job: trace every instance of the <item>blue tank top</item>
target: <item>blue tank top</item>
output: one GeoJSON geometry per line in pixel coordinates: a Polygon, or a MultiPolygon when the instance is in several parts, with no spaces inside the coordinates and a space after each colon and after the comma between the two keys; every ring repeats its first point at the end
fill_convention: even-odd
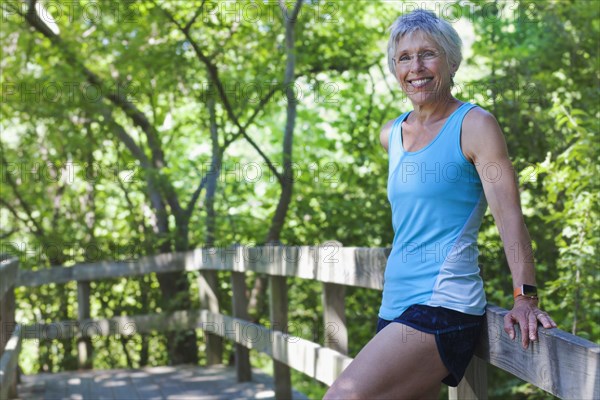
{"type": "Polygon", "coordinates": [[[465,102],[449,116],[438,135],[425,147],[413,153],[403,149],[401,125],[410,113],[403,113],[393,124],[389,137],[389,156],[388,197],[391,205],[394,234],[393,246],[388,259],[384,275],[383,296],[379,316],[384,319],[391,320],[399,316],[411,305],[418,304],[443,307],[469,314],[484,315],[486,303],[478,262],[477,236],[487,205],[478,173],[473,164],[464,157],[460,144],[461,128],[464,117],[475,105],[465,102]]]}

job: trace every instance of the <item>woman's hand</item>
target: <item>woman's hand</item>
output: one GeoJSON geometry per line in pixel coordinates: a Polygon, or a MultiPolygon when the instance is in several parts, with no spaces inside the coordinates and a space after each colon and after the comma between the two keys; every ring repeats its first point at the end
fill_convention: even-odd
{"type": "Polygon", "coordinates": [[[529,341],[537,341],[538,336],[537,331],[538,320],[543,327],[548,329],[557,327],[556,324],[546,312],[544,312],[537,307],[538,299],[521,296],[517,296],[512,310],[504,316],[504,329],[508,334],[512,341],[515,339],[514,323],[518,323],[521,331],[522,345],[524,349],[528,348],[529,341]]]}

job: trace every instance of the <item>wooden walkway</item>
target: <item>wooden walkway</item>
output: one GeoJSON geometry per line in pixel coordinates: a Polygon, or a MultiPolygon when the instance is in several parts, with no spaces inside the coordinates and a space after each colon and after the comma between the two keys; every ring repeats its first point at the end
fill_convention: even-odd
{"type": "MultiPolygon", "coordinates": [[[[242,383],[236,382],[236,375],[234,367],[214,366],[208,367],[186,366],[170,367],[166,366],[132,370],[94,370],[78,372],[49,373],[34,375],[24,375],[18,389],[19,399],[30,400],[60,400],[64,399],[75,400],[100,400],[119,399],[128,400],[141,399],[145,400],[156,399],[199,399],[203,400],[238,399],[274,399],[273,378],[259,371],[253,369],[253,381],[242,383]]],[[[307,400],[306,396],[294,391],[292,399],[307,400]]]]}

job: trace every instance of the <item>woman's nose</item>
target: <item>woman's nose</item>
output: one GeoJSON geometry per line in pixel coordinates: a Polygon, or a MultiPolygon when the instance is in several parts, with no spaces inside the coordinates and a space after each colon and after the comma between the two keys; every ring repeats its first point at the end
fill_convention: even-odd
{"type": "Polygon", "coordinates": [[[422,69],[424,63],[422,59],[419,55],[416,54],[411,58],[410,63],[410,68],[411,72],[416,71],[418,71],[422,69]]]}

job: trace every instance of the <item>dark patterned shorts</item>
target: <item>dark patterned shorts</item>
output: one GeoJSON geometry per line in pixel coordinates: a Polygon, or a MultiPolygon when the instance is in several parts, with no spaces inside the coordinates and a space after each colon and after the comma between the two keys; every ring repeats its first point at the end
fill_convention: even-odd
{"type": "Polygon", "coordinates": [[[475,348],[483,327],[484,316],[479,316],[467,314],[441,307],[435,307],[423,305],[412,305],[400,316],[391,321],[379,318],[377,325],[377,333],[392,322],[398,322],[411,327],[419,331],[434,335],[442,361],[450,373],[442,382],[450,386],[457,386],[461,379],[473,355],[475,348]]]}

